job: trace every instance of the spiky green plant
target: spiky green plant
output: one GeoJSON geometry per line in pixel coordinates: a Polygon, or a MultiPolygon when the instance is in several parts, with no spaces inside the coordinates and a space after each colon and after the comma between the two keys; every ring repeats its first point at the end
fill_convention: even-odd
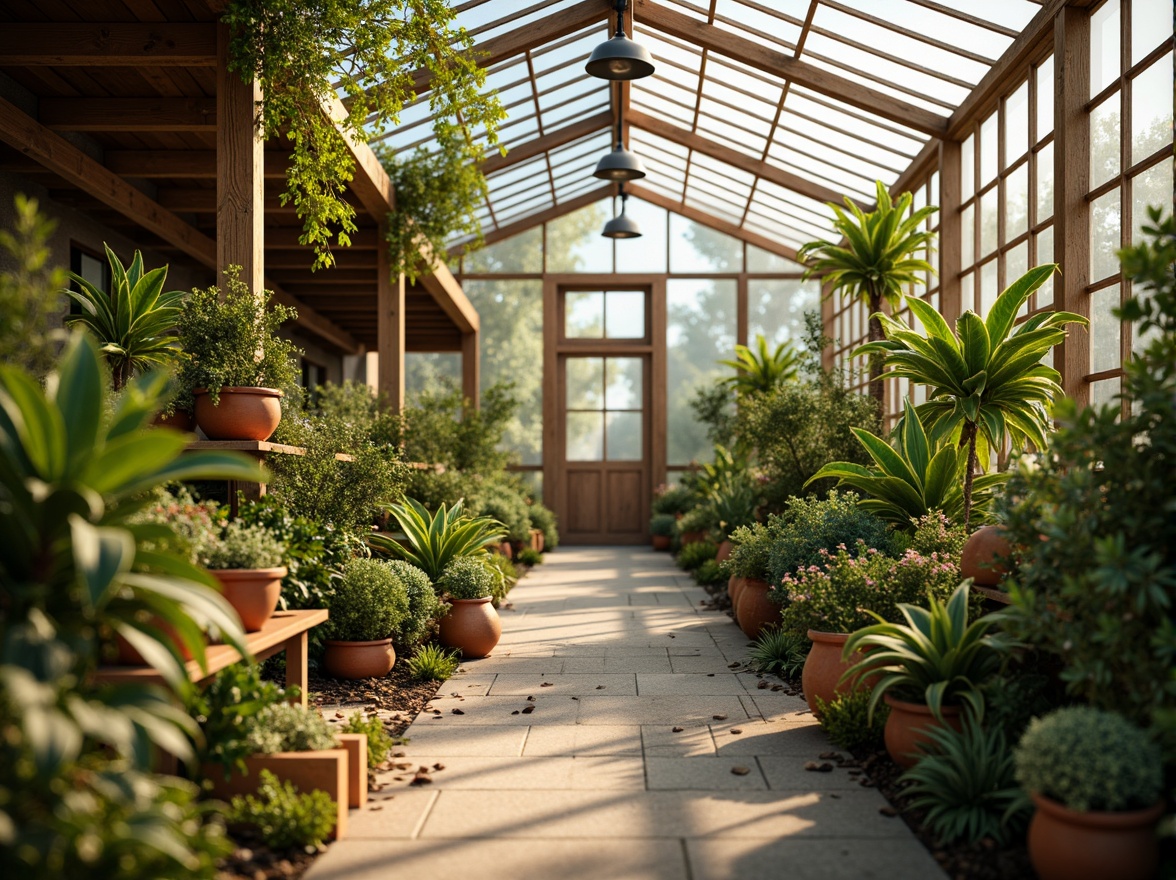
{"type": "Polygon", "coordinates": [[[785,679],[794,679],[799,676],[804,665],[810,646],[809,640],[804,636],[776,627],[772,627],[762,631],[752,648],[748,663],[751,668],[760,673],[773,673],[785,679]]]}
{"type": "Polygon", "coordinates": [[[450,507],[442,504],[433,515],[417,500],[409,498],[402,504],[393,504],[387,508],[405,535],[409,546],[405,546],[389,536],[373,535],[368,539],[372,548],[387,555],[404,560],[424,571],[436,585],[449,562],[458,557],[485,554],[489,545],[501,542],[506,535],[501,523],[488,517],[471,517],[466,514],[461,500],[450,507]]]}
{"type": "Polygon", "coordinates": [[[792,380],[798,375],[801,358],[789,340],[781,343],[773,351],[769,351],[767,341],[761,333],[756,339],[756,349],[743,345],[735,345],[736,359],[719,361],[720,365],[731,367],[736,371],[734,375],[722,380],[722,384],[731,385],[739,397],[769,392],[779,385],[792,380]]]}
{"type": "Polygon", "coordinates": [[[458,669],[460,662],[455,652],[448,651],[435,644],[429,644],[420,648],[408,661],[408,667],[414,679],[418,681],[444,681],[451,677],[458,669]]]}

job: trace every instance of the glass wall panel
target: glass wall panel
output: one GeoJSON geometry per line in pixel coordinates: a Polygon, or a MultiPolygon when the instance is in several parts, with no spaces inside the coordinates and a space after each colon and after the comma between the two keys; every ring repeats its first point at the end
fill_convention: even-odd
{"type": "Polygon", "coordinates": [[[405,388],[406,398],[410,403],[416,400],[422,392],[439,392],[451,387],[460,387],[462,375],[461,354],[452,352],[430,353],[405,352],[405,388]]]}
{"type": "Polygon", "coordinates": [[[543,230],[541,226],[526,231],[503,241],[488,245],[465,256],[463,266],[463,272],[474,274],[541,273],[543,268],[543,230]]]}
{"type": "Polygon", "coordinates": [[[546,271],[553,273],[588,272],[595,273],[609,273],[613,271],[612,240],[601,236],[601,229],[609,216],[607,202],[600,202],[586,207],[547,223],[546,271]]]}
{"type": "Polygon", "coordinates": [[[791,339],[798,344],[805,331],[804,314],[808,312],[820,310],[820,284],[816,281],[802,281],[798,279],[766,279],[748,278],[748,340],[751,345],[758,335],[763,335],[772,346],[791,339]]]}
{"type": "Polygon", "coordinates": [[[670,271],[674,273],[734,273],[743,271],[743,245],[739,240],[709,228],[677,214],[670,214],[670,271]]]}
{"type": "Polygon", "coordinates": [[[641,239],[617,240],[615,246],[616,272],[651,273],[663,273],[667,271],[667,251],[668,219],[666,210],[639,199],[629,198],[625,213],[639,224],[642,234],[641,239]]]}
{"type": "Polygon", "coordinates": [[[1170,142],[1172,137],[1173,101],[1173,58],[1170,52],[1136,76],[1132,82],[1131,121],[1132,132],[1131,143],[1132,162],[1140,162],[1170,142]]]}
{"type": "Polygon", "coordinates": [[[746,246],[746,271],[750,273],[777,274],[798,274],[803,273],[805,267],[788,259],[750,244],[746,246]]]}
{"type": "Polygon", "coordinates": [[[570,339],[591,338],[601,339],[604,334],[604,293],[600,291],[569,291],[565,296],[565,336],[570,339]]]}

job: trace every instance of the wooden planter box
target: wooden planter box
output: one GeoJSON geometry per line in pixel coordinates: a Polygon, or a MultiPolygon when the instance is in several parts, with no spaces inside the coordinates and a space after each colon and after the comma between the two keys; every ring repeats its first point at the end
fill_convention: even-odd
{"type": "Polygon", "coordinates": [[[537,552],[543,552],[545,544],[544,534],[542,530],[536,529],[531,530],[530,548],[537,552]]]}
{"type": "Polygon", "coordinates": [[[348,806],[352,808],[363,808],[367,804],[368,786],[368,776],[367,735],[360,733],[345,733],[337,735],[340,747],[348,751],[348,806]]]}

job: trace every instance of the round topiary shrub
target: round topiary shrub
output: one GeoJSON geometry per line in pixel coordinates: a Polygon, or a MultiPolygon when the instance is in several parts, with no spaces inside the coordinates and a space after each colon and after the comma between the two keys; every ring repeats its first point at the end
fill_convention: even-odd
{"type": "Polygon", "coordinates": [[[440,584],[451,598],[459,600],[479,599],[492,596],[495,584],[495,577],[482,560],[474,557],[458,557],[447,565],[440,580],[440,584]]]}
{"type": "Polygon", "coordinates": [[[425,639],[434,620],[440,616],[441,603],[427,575],[419,568],[403,560],[391,560],[385,563],[399,579],[405,588],[409,610],[392,636],[398,650],[410,648],[418,644],[425,639]]]}
{"type": "Polygon", "coordinates": [[[355,558],[348,563],[330,604],[330,619],[326,625],[332,639],[343,641],[372,641],[390,638],[396,633],[410,612],[407,589],[389,562],[375,559],[355,558]]]}

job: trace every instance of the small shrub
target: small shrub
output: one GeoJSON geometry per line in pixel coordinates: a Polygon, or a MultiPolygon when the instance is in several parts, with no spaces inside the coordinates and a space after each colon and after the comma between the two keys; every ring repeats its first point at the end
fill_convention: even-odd
{"type": "Polygon", "coordinates": [[[908,784],[905,794],[911,798],[911,806],[926,811],[925,822],[940,841],[950,844],[962,840],[971,845],[989,837],[1001,846],[1021,837],[1032,805],[1016,782],[1013,756],[1002,730],[992,727],[985,730],[970,713],[964,720],[960,732],[946,726],[934,726],[926,731],[929,743],[924,746],[925,756],[899,778],[908,784]]]}
{"type": "Polygon", "coordinates": [[[769,517],[769,523],[756,523],[736,529],[729,537],[733,549],[725,564],[729,573],[734,576],[766,581],[770,576],[770,557],[775,530],[774,524],[779,520],[775,517],[769,517]]]}
{"type": "Polygon", "coordinates": [[[1159,747],[1149,739],[1146,733],[1119,714],[1084,706],[1061,708],[1043,718],[1033,719],[1015,751],[1016,778],[1027,791],[1044,795],[1075,811],[1125,811],[1150,807],[1159,799],[1163,783],[1163,772],[1159,747]]]}
{"type": "Polygon", "coordinates": [[[369,771],[379,767],[386,760],[393,745],[393,739],[386,731],[382,720],[376,715],[365,716],[362,712],[357,711],[351,715],[343,729],[345,733],[363,734],[367,735],[367,763],[369,771]]]}
{"type": "Polygon", "coordinates": [[[420,569],[403,560],[390,560],[385,563],[405,587],[408,606],[407,612],[398,628],[393,632],[393,640],[398,650],[407,650],[417,645],[427,637],[433,622],[441,613],[441,604],[427,575],[420,569]]]}
{"type": "Polygon", "coordinates": [[[556,518],[554,512],[536,500],[529,506],[529,512],[532,528],[538,529],[543,532],[544,540],[544,551],[556,550],[559,544],[559,537],[556,518]]]}
{"type": "Polygon", "coordinates": [[[408,661],[409,670],[416,681],[444,681],[451,677],[457,670],[460,662],[455,653],[449,652],[435,644],[430,644],[422,647],[408,661]]]}
{"type": "Polygon", "coordinates": [[[677,521],[674,515],[666,513],[654,514],[651,518],[649,527],[651,535],[656,536],[671,537],[674,533],[677,521]]]}
{"type": "Polygon", "coordinates": [[[687,571],[694,571],[707,561],[714,560],[717,554],[717,545],[708,541],[694,542],[683,547],[678,554],[676,561],[678,566],[687,571]]]}
{"type": "Polygon", "coordinates": [[[336,748],[336,739],[326,720],[317,711],[305,709],[301,706],[284,702],[265,707],[257,714],[246,738],[246,742],[252,749],[253,753],[268,754],[291,751],[315,751],[336,748]]]}
{"type": "Polygon", "coordinates": [[[1033,671],[1034,667],[1023,662],[1007,665],[1002,672],[981,686],[986,706],[984,719],[986,727],[998,728],[1004,732],[1007,741],[1012,742],[1018,741],[1033,718],[1043,716],[1059,707],[1062,696],[1059,689],[1048,675],[1033,671]]]}
{"type": "Polygon", "coordinates": [[[838,694],[832,701],[826,702],[819,697],[815,698],[817,709],[815,714],[831,742],[841,748],[849,750],[882,748],[883,742],[883,733],[890,706],[878,705],[871,720],[869,708],[871,693],[869,689],[860,688],[846,693],[838,694]]]}
{"type": "Polygon", "coordinates": [[[198,745],[198,757],[201,763],[221,764],[227,772],[233,768],[244,770],[244,759],[256,751],[249,742],[251,731],[256,727],[258,716],[269,707],[283,703],[299,693],[297,688],[285,689],[274,683],[261,678],[260,668],[257,664],[236,663],[217,673],[203,689],[192,689],[187,706],[188,713],[200,726],[204,742],[198,745]]]}
{"type": "Polygon", "coordinates": [[[809,498],[791,498],[775,529],[769,559],[770,582],[778,583],[787,575],[823,562],[821,550],[832,553],[842,545],[851,549],[863,541],[866,547],[886,552],[892,547],[887,525],[881,519],[857,506],[858,496],[852,492],[842,493],[832,490],[826,499],[809,498]]]}
{"type": "Polygon", "coordinates": [[[470,511],[482,516],[487,516],[503,524],[507,540],[514,542],[525,542],[530,540],[531,518],[530,509],[517,489],[512,486],[496,482],[484,486],[468,504],[470,511]]]}
{"type": "Polygon", "coordinates": [[[651,507],[654,514],[667,514],[673,516],[686,513],[689,509],[696,505],[699,500],[691,489],[683,485],[679,484],[667,487],[660,487],[659,493],[655,494],[651,507]]]}
{"type": "Polygon", "coordinates": [[[393,637],[410,613],[407,589],[386,560],[355,558],[348,563],[330,606],[330,618],[326,626],[333,639],[348,641],[371,641],[393,637]]]}
{"type": "Polygon", "coordinates": [[[220,537],[205,548],[200,564],[207,568],[216,570],[235,569],[260,569],[273,568],[281,565],[285,550],[283,544],[264,527],[245,525],[237,520],[226,525],[220,537]]]}
{"type": "Polygon", "coordinates": [[[517,556],[517,561],[521,564],[529,566],[539,565],[543,563],[543,558],[541,553],[527,546],[521,550],[517,556]]]}
{"type": "Polygon", "coordinates": [[[729,578],[722,565],[713,559],[708,559],[693,571],[694,580],[701,586],[717,586],[726,582],[729,578]]]}
{"type": "Polygon", "coordinates": [[[718,527],[718,521],[717,516],[712,506],[708,504],[703,504],[692,508],[682,515],[676,522],[677,531],[679,535],[697,532],[710,533],[718,527]]]}
{"type": "Polygon", "coordinates": [[[499,553],[490,553],[479,557],[480,561],[484,565],[494,578],[494,585],[490,593],[496,608],[508,594],[517,582],[519,577],[517,569],[512,560],[499,553]]]}
{"type": "Polygon", "coordinates": [[[450,562],[445,568],[440,579],[439,584],[451,598],[461,600],[477,599],[492,596],[495,588],[495,577],[481,559],[470,557],[458,557],[450,562]]]}
{"type": "Polygon", "coordinates": [[[754,670],[761,673],[771,673],[785,679],[797,679],[800,675],[810,648],[810,643],[806,637],[773,627],[762,631],[751,651],[749,663],[754,670]]]}
{"type": "Polygon", "coordinates": [[[258,795],[237,796],[232,799],[226,818],[229,823],[255,826],[267,846],[275,850],[284,850],[295,846],[316,848],[322,845],[335,826],[337,814],[336,807],[327,793],[319,790],[302,795],[290,781],[280,782],[271,771],[261,770],[258,795]]]}

